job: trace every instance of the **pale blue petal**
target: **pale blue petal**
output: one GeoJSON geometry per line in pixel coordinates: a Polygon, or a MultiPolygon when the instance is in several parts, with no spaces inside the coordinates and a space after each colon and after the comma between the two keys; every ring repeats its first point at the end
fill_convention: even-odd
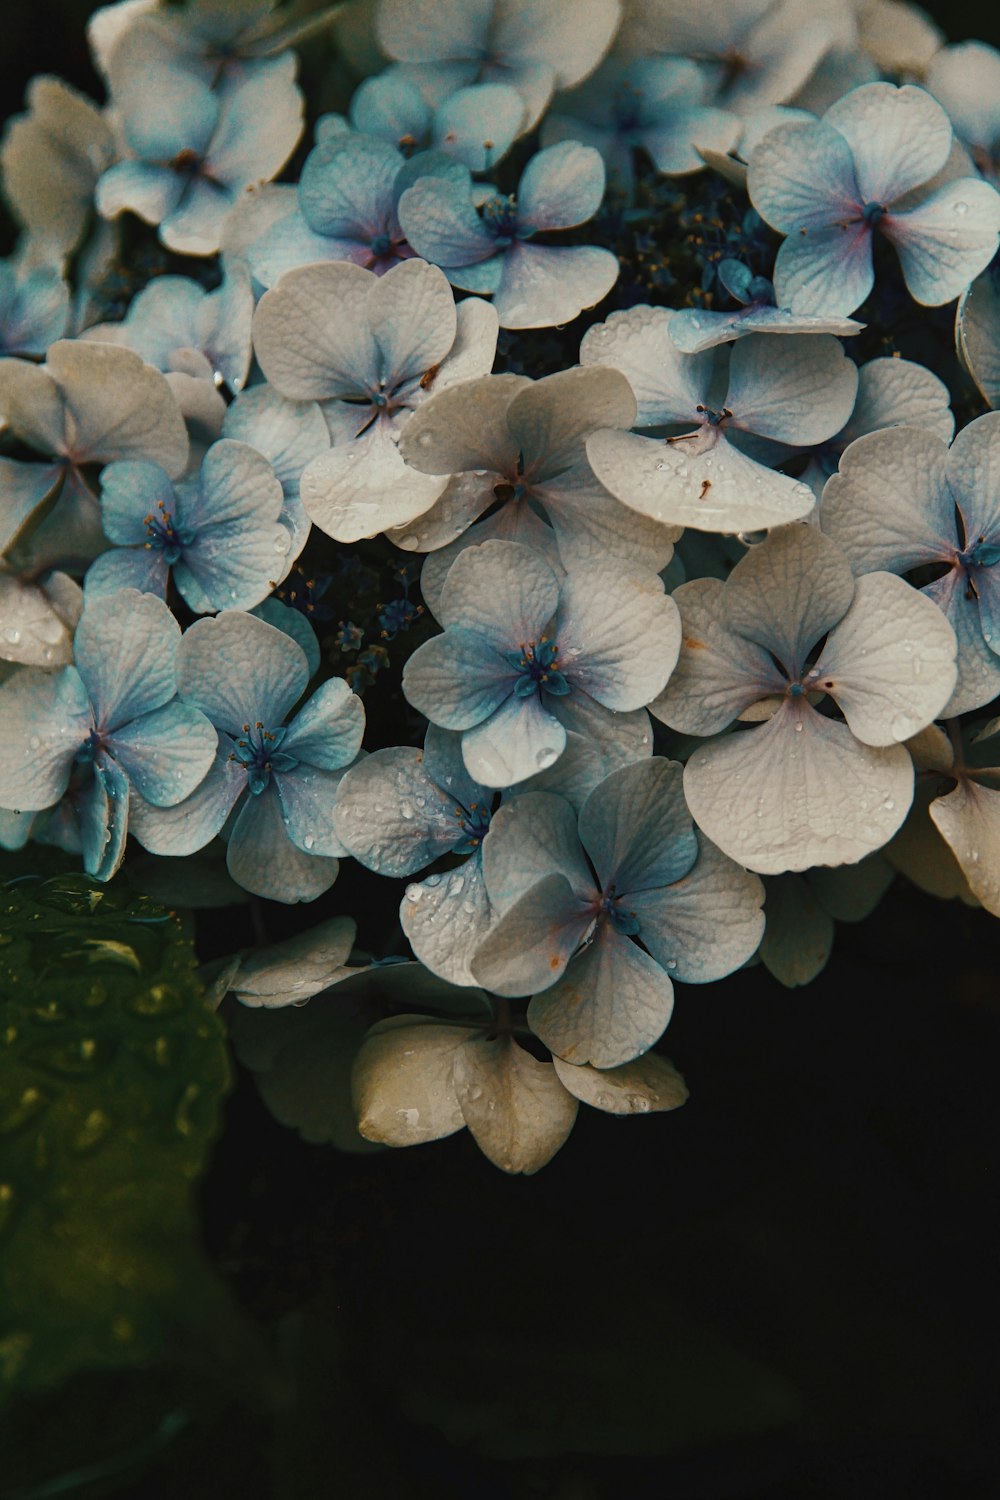
{"type": "Polygon", "coordinates": [[[253,332],[256,355],[268,380],[284,395],[298,399],[364,398],[376,390],[380,373],[380,353],[368,320],[369,298],[378,281],[373,272],[348,262],[310,264],[289,272],[278,285],[264,295],[255,314],[253,332]]]}
{"type": "Polygon", "coordinates": [[[674,978],[691,984],[715,981],[739,969],[758,949],[764,930],[764,888],[759,878],[728,858],[702,835],[698,857],[684,877],[657,889],[649,888],[630,898],[629,903],[640,923],[640,940],[653,956],[674,978]]]}
{"type": "Polygon", "coordinates": [[[929,180],[945,163],[951,146],[953,129],[944,110],[925,89],[911,86],[900,87],[876,81],[850,90],[825,113],[824,121],[845,139],[852,155],[862,203],[872,201],[886,205],[929,180]]]}
{"type": "Polygon", "coordinates": [[[297,847],[305,853],[317,856],[339,858],[348,852],[336,833],[333,815],[341,776],[338,772],[323,770],[311,765],[301,764],[290,772],[274,774],[273,778],[288,836],[297,847]]]}
{"type": "Polygon", "coordinates": [[[170,355],[179,347],[198,347],[195,333],[198,312],[207,297],[204,288],[187,276],[162,275],[154,278],[136,297],[129,307],[122,329],[128,346],[141,355],[144,360],[162,371],[169,369],[170,355]]]}
{"type": "Polygon", "coordinates": [[[247,770],[232,756],[232,740],[223,735],[219,737],[218,749],[208,772],[195,790],[181,802],[169,808],[156,807],[148,803],[133,789],[130,811],[130,833],[152,853],[169,856],[184,856],[202,849],[220,832],[238,799],[247,787],[247,770]]]}
{"type": "Polygon", "coordinates": [[[507,152],[520,131],[525,112],[524,102],[516,89],[501,83],[482,83],[457,91],[440,106],[434,117],[433,136],[435,145],[457,159],[474,172],[492,171],[507,152]]]}
{"type": "Polygon", "coordinates": [[[853,410],[858,388],[858,368],[847,356],[839,340],[828,334],[792,335],[774,344],[760,334],[740,340],[732,350],[726,405],[734,412],[734,425],[755,434],[798,446],[809,446],[829,439],[845,425],[853,410]]]}
{"type": "Polygon", "coordinates": [[[519,226],[537,230],[553,230],[575,226],[593,217],[600,205],[605,189],[605,168],[599,153],[592,147],[573,141],[564,141],[534,153],[518,184],[517,205],[519,226]]]}
{"type": "Polygon", "coordinates": [[[145,517],[155,515],[162,509],[173,515],[176,508],[176,498],[173,486],[166,472],[157,464],[144,461],[122,460],[106,465],[101,474],[101,524],[108,539],[119,546],[143,545],[148,539],[145,517]]]}
{"type": "Polygon", "coordinates": [[[378,750],[347,772],[341,781],[334,814],[335,828],[346,849],[367,868],[397,879],[414,874],[467,837],[461,825],[459,803],[430,776],[421,752],[409,746],[378,750]]]}
{"type": "Polygon", "coordinates": [[[611,886],[632,905],[632,893],[672,884],[688,874],[697,857],[698,844],[682,788],[683,769],[678,763],[658,757],[620,767],[594,788],[580,812],[579,836],[593,863],[603,891],[611,886]]]}
{"type": "Polygon", "coordinates": [[[105,740],[106,749],[118,762],[141,797],[154,806],[170,807],[186,799],[205,778],[216,756],[218,737],[209,720],[196,709],[177,701],[173,701],[124,725],[105,740]]]}
{"type": "Polygon", "coordinates": [[[355,91],[350,104],[351,123],[358,132],[387,141],[397,148],[411,147],[422,144],[430,129],[431,111],[414,84],[387,72],[364,80],[355,91]]]}
{"type": "Polygon", "coordinates": [[[92,724],[90,707],[83,682],[75,668],[69,667],[51,675],[28,667],[16,672],[0,688],[0,714],[4,727],[5,752],[0,768],[0,806],[10,809],[31,811],[52,806],[65,791],[75,755],[89,735],[92,724]]]}
{"type": "Polygon", "coordinates": [[[537,490],[552,480],[563,479],[570,491],[585,490],[589,477],[585,455],[585,442],[590,433],[604,427],[630,428],[637,417],[635,401],[627,378],[617,369],[580,367],[564,370],[532,382],[515,395],[507,410],[507,424],[537,490]]]}
{"type": "Polygon", "coordinates": [[[461,734],[429,724],[424,742],[424,768],[428,776],[444,791],[469,811],[476,805],[490,809],[493,793],[470,777],[466,769],[461,749],[461,734]]]}
{"type": "Polygon", "coordinates": [[[493,540],[465,549],[452,564],[443,591],[438,617],[446,627],[459,626],[480,634],[504,652],[537,642],[555,614],[559,596],[559,585],[551,566],[536,551],[519,543],[493,540]]]}
{"type": "Polygon", "coordinates": [[[432,973],[453,984],[470,987],[476,984],[469,963],[478,945],[487,936],[493,917],[483,880],[481,853],[477,852],[458,867],[443,875],[431,875],[423,882],[409,886],[400,905],[401,926],[415,954],[432,973]]]}
{"type": "Polygon", "coordinates": [[[95,190],[95,204],[98,212],[105,218],[114,218],[128,209],[149,224],[159,224],[177,208],[185,189],[184,180],[170,169],[136,160],[118,162],[100,177],[95,190]]]}
{"type": "Polygon", "coordinates": [[[659,426],[669,423],[696,421],[696,406],[706,403],[716,364],[715,356],[710,353],[694,357],[682,355],[671,337],[672,321],[678,314],[669,309],[638,306],[622,312],[613,313],[605,323],[596,325],[587,331],[581,343],[580,360],[582,365],[612,366],[626,375],[638,402],[636,425],[640,427],[659,426]]]}
{"type": "Polygon", "coordinates": [[[303,120],[303,98],[294,81],[297,60],[288,53],[265,66],[258,66],[231,84],[225,81],[216,91],[221,103],[219,123],[206,154],[205,173],[215,181],[241,191],[253,184],[270,181],[283,168],[301,137],[303,120]]]}
{"type": "Polygon", "coordinates": [[[259,722],[271,729],[280,725],[307,685],[309,673],[305,654],[289,636],[251,615],[228,610],[215,617],[196,621],[185,633],[178,652],[177,671],[180,696],[202,710],[216,727],[238,738],[245,724],[259,722]]]}
{"type": "Polygon", "coordinates": [[[174,581],[178,590],[194,613],[205,613],[222,609],[251,609],[267,596],[285,570],[285,561],[291,545],[290,533],[278,523],[255,522],[250,517],[207,526],[184,549],[182,557],[174,566],[174,581]]]}
{"type": "Polygon", "coordinates": [[[454,344],[457,330],[457,316],[453,294],[447,279],[439,268],[412,258],[395,266],[376,282],[369,293],[367,305],[370,327],[381,354],[381,378],[391,391],[408,381],[423,376],[443,362],[454,344]]]}
{"type": "Polygon", "coordinates": [[[562,325],[602,300],[616,283],[619,269],[618,259],[609,250],[591,246],[545,246],[517,241],[505,254],[500,282],[493,297],[501,327],[513,329],[562,325]]]}
{"type": "Polygon", "coordinates": [[[872,256],[872,230],[863,222],[808,231],[807,235],[791,234],[779,248],[774,271],[775,294],[780,305],[799,313],[823,316],[851,315],[865,300],[875,283],[872,256]]]}
{"type": "Polygon", "coordinates": [[[575,691],[578,687],[614,712],[641,709],[662,691],[677,660],[681,642],[681,625],[676,603],[663,592],[660,582],[652,576],[611,563],[572,569],[562,584],[555,633],[559,648],[558,665],[575,691]]]}
{"type": "Polygon", "coordinates": [[[87,602],[109,595],[127,587],[165,599],[169,572],[169,567],[161,549],[136,546],[113,548],[102,554],[90,565],[84,578],[84,594],[87,602]]]}
{"type": "Polygon", "coordinates": [[[306,654],[310,679],[317,673],[322,655],[316,633],[306,616],[295,607],[283,603],[272,595],[251,611],[253,615],[289,636],[306,654]]]}
{"type": "Polygon", "coordinates": [[[244,390],[228,408],[223,421],[222,435],[253,446],[268,460],[285,493],[286,504],[290,496],[298,496],[301,473],[311,459],[328,450],[329,437],[321,409],[315,401],[297,401],[283,397],[272,387],[265,384],[244,390]]]}
{"type": "Polygon", "coordinates": [[[237,818],[228,844],[227,865],[232,878],[245,889],[268,899],[290,904],[301,901],[312,901],[333,885],[340,866],[337,860],[305,853],[290,841],[284,824],[281,806],[276,789],[269,787],[259,796],[248,796],[237,818]]]}
{"type": "Polygon", "coordinates": [[[500,649],[478,632],[454,626],[443,634],[426,642],[409,657],[404,668],[402,686],[407,700],[430,719],[446,729],[466,730],[492,715],[512,692],[516,675],[500,649]]]}
{"type": "Polygon", "coordinates": [[[728,578],[721,600],[720,623],[726,628],[776,656],[793,678],[804,670],[807,654],[849,611],[856,587],[849,563],[837,545],[815,527],[798,523],[772,531],[766,541],[750,549],[728,578]]]}
{"type": "Polygon", "coordinates": [[[307,226],[317,234],[332,238],[348,238],[367,242],[388,230],[393,211],[395,180],[403,160],[400,152],[382,140],[352,137],[342,137],[314,149],[306,159],[299,183],[299,205],[307,226]]]}
{"type": "Polygon", "coordinates": [[[81,839],[84,869],[86,873],[102,881],[110,880],[119,867],[124,856],[129,814],[129,783],[123,771],[108,757],[100,755],[95,762],[93,778],[75,801],[81,839]]]}
{"type": "Polygon", "coordinates": [[[578,832],[576,811],[565,798],[549,792],[524,792],[509,800],[505,800],[495,816],[483,845],[484,875],[491,902],[498,913],[504,913],[544,876],[558,874],[565,878],[579,902],[586,903],[596,898],[593,874],[586,861],[578,832]]]}
{"type": "Polygon", "coordinates": [[[169,701],[176,694],[176,667],[180,628],[164,602],[154,596],[127,589],[107,598],[96,600],[85,609],[76,631],[74,649],[76,665],[93,703],[97,725],[109,732],[169,701]]]}
{"type": "Polygon", "coordinates": [[[632,941],[604,923],[590,946],[574,962],[562,981],[543,993],[535,995],[528,1008],[528,1023],[554,1054],[575,1064],[591,1063],[595,1067],[610,1068],[625,1064],[649,1049],[667,1027],[673,1009],[673,986],[667,973],[632,941]]]}
{"type": "Polygon", "coordinates": [[[181,200],[160,222],[159,238],[166,247],[179,253],[201,256],[214,254],[221,246],[224,221],[238,199],[235,191],[200,176],[193,179],[181,200]]]}
{"type": "Polygon", "coordinates": [[[543,705],[537,693],[524,699],[512,694],[486,719],[466,731],[463,737],[463,754],[468,772],[483,785],[499,788],[512,785],[553,764],[566,746],[566,729],[543,705]]]}
{"type": "Polygon", "coordinates": [[[283,751],[312,766],[328,771],[338,770],[351,762],[359,750],[365,726],[365,715],[361,700],[341,678],[331,678],[322,684],[292,721],[281,747],[283,751]]]}
{"type": "Polygon", "coordinates": [[[188,72],[169,67],[156,67],[144,71],[141,77],[134,73],[128,78],[128,87],[117,87],[116,98],[122,130],[129,147],[139,157],[152,162],[169,162],[186,149],[202,155],[211,138],[219,117],[219,102],[209,85],[188,72]]]}
{"type": "Polygon", "coordinates": [[[851,151],[844,137],[827,122],[794,120],[782,123],[769,130],[750,152],[747,185],[752,204],[767,222],[780,231],[798,238],[803,228],[811,234],[857,216],[864,205],[857,183],[851,151]]]}
{"type": "Polygon", "coordinates": [[[3,496],[3,504],[0,510],[0,553],[9,550],[24,526],[42,503],[52,493],[65,471],[61,464],[45,464],[26,462],[0,457],[0,484],[3,496]]]}
{"type": "Polygon", "coordinates": [[[366,264],[371,257],[367,244],[354,238],[324,236],[311,229],[300,211],[296,209],[270,226],[242,252],[254,278],[266,288],[274,287],[288,271],[319,262],[348,260],[366,264]]]}
{"type": "Polygon", "coordinates": [[[403,193],[398,204],[399,223],[409,243],[419,256],[446,269],[474,265],[487,260],[497,252],[496,240],[477,213],[471,197],[471,179],[469,186],[436,177],[424,177],[403,193]]]}
{"type": "Polygon", "coordinates": [[[981,606],[981,598],[971,597],[965,569],[955,567],[922,590],[941,610],[954,631],[958,642],[958,678],[951,698],[941,713],[941,717],[950,718],[986,705],[1000,694],[1000,656],[992,650],[994,641],[1000,642],[1000,635],[987,625],[981,606]],[[984,629],[990,629],[990,641],[984,637],[984,629]]]}
{"type": "Polygon", "coordinates": [[[471,957],[471,971],[476,981],[494,993],[509,996],[527,996],[554,983],[560,978],[593,921],[592,911],[575,893],[563,875],[554,872],[536,882],[499,919],[471,957]]]}
{"type": "Polygon", "coordinates": [[[953,300],[985,269],[996,253],[1000,228],[1000,195],[991,185],[979,179],[965,178],[940,187],[915,208],[886,216],[881,226],[897,250],[907,286],[914,299],[923,305],[938,306],[953,300]]]}

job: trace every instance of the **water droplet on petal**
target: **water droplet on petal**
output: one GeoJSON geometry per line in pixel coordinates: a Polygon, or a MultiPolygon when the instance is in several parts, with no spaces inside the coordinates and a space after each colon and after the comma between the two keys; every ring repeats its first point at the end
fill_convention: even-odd
{"type": "Polygon", "coordinates": [[[957,215],[962,216],[966,215],[969,210],[969,205],[963,201],[959,201],[954,204],[954,211],[957,215]]]}

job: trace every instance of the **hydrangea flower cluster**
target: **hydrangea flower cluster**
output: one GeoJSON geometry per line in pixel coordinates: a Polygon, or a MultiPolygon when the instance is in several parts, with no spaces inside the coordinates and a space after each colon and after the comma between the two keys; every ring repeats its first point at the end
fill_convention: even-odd
{"type": "Polygon", "coordinates": [[[176,877],[176,905],[197,906],[200,863],[224,859],[229,899],[252,900],[261,944],[221,965],[213,989],[237,997],[235,1043],[279,1117],[313,1140],[407,1146],[467,1129],[506,1172],[536,1172],[564,1144],[581,1101],[613,1115],[677,1108],[688,1091],[657,1045],[680,993],[761,961],[783,985],[807,983],[828,957],[836,923],[867,916],[895,878],[1000,913],[1000,328],[999,56],[978,42],[950,48],[915,8],[895,0],[756,0],[707,13],[672,0],[360,0],[310,11],[269,0],[120,0],[94,13],[88,35],[107,98],[94,103],[54,79],[37,79],[0,145],[3,192],[21,236],[0,275],[0,846],[58,845],[98,880],[176,877]],[[355,945],[365,911],[341,911],[335,882],[346,859],[384,878],[399,940],[374,954],[355,945]],[[267,902],[314,905],[295,938],[267,946],[267,902]],[[298,84],[298,48],[330,79],[319,106],[298,84]]]}

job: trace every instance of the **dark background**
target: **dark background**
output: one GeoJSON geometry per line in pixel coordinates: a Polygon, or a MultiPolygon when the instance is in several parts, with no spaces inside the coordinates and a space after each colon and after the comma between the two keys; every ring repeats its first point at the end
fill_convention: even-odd
{"type": "MultiPolygon", "coordinates": [[[[693,1097],[677,1114],[620,1122],[583,1109],[567,1146],[537,1178],[508,1179],[485,1162],[466,1132],[431,1147],[359,1157],[307,1145],[274,1122],[241,1072],[201,1199],[206,1245],[250,1323],[250,1346],[192,1355],[183,1392],[175,1372],[186,1351],[134,1376],[82,1376],[56,1398],[24,1408],[18,1439],[37,1456],[32,1482],[0,1494],[268,1499],[331,1495],[396,1500],[603,1500],[659,1494],[686,1500],[995,1500],[1000,1488],[995,1351],[1000,925],[984,914],[929,900],[900,880],[865,924],[839,928],[833,960],[811,987],[786,992],[759,967],[702,990],[683,986],[663,1048],[687,1076],[693,1097]],[[70,1473],[56,1451],[100,1458],[70,1473]]],[[[3,7],[3,114],[16,110],[31,74],[53,71],[98,95],[82,36],[88,0],[7,0],[3,7]]],[[[1000,37],[974,3],[931,6],[952,39],[1000,37]]],[[[353,894],[371,901],[375,883],[359,882],[353,894]]],[[[335,890],[352,911],[350,880],[335,890]]]]}

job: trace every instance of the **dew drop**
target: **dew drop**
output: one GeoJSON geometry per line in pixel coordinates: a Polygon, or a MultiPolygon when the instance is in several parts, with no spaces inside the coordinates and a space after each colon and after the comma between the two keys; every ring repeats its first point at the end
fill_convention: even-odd
{"type": "Polygon", "coordinates": [[[558,758],[560,752],[550,747],[546,747],[537,751],[536,758],[536,763],[541,771],[552,765],[558,758]]]}
{"type": "Polygon", "coordinates": [[[962,216],[966,215],[969,210],[969,205],[963,201],[959,201],[954,204],[954,211],[957,215],[962,216]]]}
{"type": "Polygon", "coordinates": [[[796,722],[794,726],[795,732],[802,733],[804,725],[800,722],[796,722]]]}
{"type": "Polygon", "coordinates": [[[311,851],[315,845],[315,839],[313,835],[308,834],[303,837],[303,845],[306,851],[311,851]]]}
{"type": "Polygon", "coordinates": [[[401,538],[399,544],[401,548],[408,550],[416,550],[419,540],[418,536],[414,534],[408,534],[401,538]]]}

